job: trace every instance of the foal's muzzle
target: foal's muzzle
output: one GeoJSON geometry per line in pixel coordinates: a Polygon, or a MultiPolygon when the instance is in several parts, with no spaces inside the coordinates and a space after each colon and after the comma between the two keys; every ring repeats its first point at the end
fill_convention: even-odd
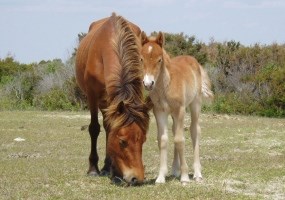
{"type": "Polygon", "coordinates": [[[154,77],[155,76],[151,75],[146,74],[144,77],[143,82],[145,89],[149,91],[153,89],[155,81],[154,82],[154,77]]]}

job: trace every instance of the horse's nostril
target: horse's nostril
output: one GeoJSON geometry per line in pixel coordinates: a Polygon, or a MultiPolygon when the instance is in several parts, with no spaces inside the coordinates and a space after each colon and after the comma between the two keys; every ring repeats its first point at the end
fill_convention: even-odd
{"type": "Polygon", "coordinates": [[[154,81],[152,81],[151,84],[152,86],[154,83],[154,81]]]}
{"type": "Polygon", "coordinates": [[[137,179],[138,178],[133,177],[131,180],[131,181],[132,184],[136,184],[138,182],[137,179]]]}

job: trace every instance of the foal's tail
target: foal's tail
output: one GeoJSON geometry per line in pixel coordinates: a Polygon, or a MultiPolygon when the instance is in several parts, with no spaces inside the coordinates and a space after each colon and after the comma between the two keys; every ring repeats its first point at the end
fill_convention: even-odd
{"type": "Polygon", "coordinates": [[[207,73],[200,64],[201,77],[203,78],[201,78],[202,82],[202,93],[203,97],[207,98],[208,99],[213,99],[214,97],[213,91],[211,89],[211,83],[209,77],[207,73]]]}

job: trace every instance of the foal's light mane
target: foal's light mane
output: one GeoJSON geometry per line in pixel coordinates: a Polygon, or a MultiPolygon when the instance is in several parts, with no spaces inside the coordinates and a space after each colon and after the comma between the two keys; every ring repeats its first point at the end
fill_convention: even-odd
{"type": "Polygon", "coordinates": [[[106,118],[105,120],[111,129],[117,129],[129,125],[135,121],[145,133],[147,129],[149,121],[149,116],[144,102],[143,93],[142,76],[143,78],[143,69],[140,62],[140,46],[137,38],[129,26],[127,21],[122,16],[116,16],[113,14],[112,16],[115,29],[113,44],[113,48],[119,61],[119,63],[114,74],[112,74],[112,80],[109,86],[111,92],[108,95],[109,106],[106,110],[106,118]],[[123,112],[118,112],[118,108],[123,101],[123,112]]]}

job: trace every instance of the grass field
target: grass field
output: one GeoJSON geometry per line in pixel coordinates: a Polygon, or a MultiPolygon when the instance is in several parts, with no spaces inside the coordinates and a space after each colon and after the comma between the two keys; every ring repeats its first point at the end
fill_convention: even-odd
{"type": "MultiPolygon", "coordinates": [[[[81,130],[81,126],[88,125],[90,120],[88,112],[50,112],[28,111],[24,112],[16,111],[5,111],[0,113],[0,199],[118,199],[138,200],[143,199],[231,199],[285,199],[285,119],[273,119],[256,117],[234,116],[207,114],[202,114],[201,119],[202,134],[201,147],[201,155],[203,182],[199,183],[192,182],[186,186],[182,186],[178,179],[169,176],[166,183],[162,185],[154,185],[159,166],[159,159],[156,138],[156,128],[154,119],[152,118],[147,140],[144,146],[144,161],[146,173],[146,183],[139,187],[122,187],[111,184],[109,177],[91,177],[86,175],[90,145],[88,130],[81,130]],[[22,138],[26,141],[15,141],[14,138],[22,138]]],[[[190,168],[192,164],[192,150],[189,131],[185,126],[187,142],[187,160],[190,168]]],[[[105,150],[105,135],[101,134],[99,138],[100,145],[99,150],[101,156],[100,167],[102,167],[105,150]]],[[[169,149],[169,172],[171,166],[173,150],[172,135],[170,134],[169,149]]],[[[186,121],[189,125],[189,116],[186,121]]]]}

